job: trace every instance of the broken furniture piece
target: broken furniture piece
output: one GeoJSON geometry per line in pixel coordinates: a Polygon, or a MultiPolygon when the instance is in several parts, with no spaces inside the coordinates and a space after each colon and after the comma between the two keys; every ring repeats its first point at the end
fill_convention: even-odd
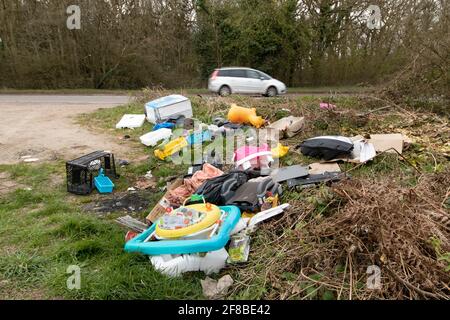
{"type": "Polygon", "coordinates": [[[102,167],[105,175],[111,178],[117,178],[114,156],[111,152],[103,151],[97,151],[73,160],[66,162],[67,188],[68,192],[80,195],[86,195],[91,193],[94,188],[94,177],[102,167]]]}

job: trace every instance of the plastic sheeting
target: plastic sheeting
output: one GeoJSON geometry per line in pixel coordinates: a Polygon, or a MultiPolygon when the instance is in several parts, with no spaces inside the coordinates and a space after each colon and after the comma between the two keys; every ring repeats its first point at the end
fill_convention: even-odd
{"type": "Polygon", "coordinates": [[[209,252],[203,257],[198,254],[174,255],[163,255],[150,257],[150,261],[154,268],[167,276],[176,277],[186,272],[197,271],[201,271],[208,275],[210,274],[217,273],[224,267],[229,256],[226,250],[223,247],[222,249],[209,252]]]}

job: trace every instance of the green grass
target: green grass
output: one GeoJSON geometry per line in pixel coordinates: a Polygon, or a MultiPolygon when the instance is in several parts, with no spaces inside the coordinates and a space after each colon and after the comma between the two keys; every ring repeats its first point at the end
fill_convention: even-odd
{"type": "Polygon", "coordinates": [[[52,177],[65,174],[63,163],[53,164],[0,166],[0,171],[9,173],[12,179],[32,187],[31,191],[20,189],[3,196],[0,200],[0,280],[7,283],[0,288],[0,297],[7,299],[17,298],[34,298],[25,293],[40,291],[39,298],[116,299],[181,299],[186,297],[201,298],[200,284],[194,274],[183,278],[170,279],[153,270],[147,257],[125,253],[123,249],[124,241],[124,230],[109,219],[102,219],[91,214],[81,212],[80,207],[85,198],[70,196],[65,190],[64,181],[54,185],[52,177]],[[65,272],[70,265],[77,265],[81,267],[81,290],[68,290],[66,284],[67,279],[70,275],[65,272]]]}
{"type": "MultiPolygon", "coordinates": [[[[101,197],[95,194],[84,197],[67,194],[65,187],[65,167],[63,163],[0,165],[0,172],[7,172],[12,180],[32,190],[19,189],[0,197],[0,280],[4,283],[0,288],[0,298],[29,298],[102,299],[171,299],[202,298],[200,280],[206,276],[202,273],[188,273],[179,278],[168,278],[153,269],[147,257],[137,254],[126,254],[123,249],[125,231],[111,220],[120,214],[113,214],[105,218],[81,211],[83,205],[101,197]],[[65,272],[70,265],[78,265],[81,269],[81,290],[67,290],[66,282],[70,275],[65,272]]],[[[192,101],[195,115],[203,121],[209,122],[214,116],[225,115],[231,101],[246,106],[255,106],[260,114],[273,120],[282,108],[289,108],[294,115],[315,115],[300,135],[284,142],[292,146],[309,137],[321,134],[351,134],[373,132],[402,125],[403,119],[395,117],[380,118],[361,124],[349,115],[330,119],[326,112],[318,111],[317,105],[322,99],[316,96],[268,99],[255,99],[239,96],[207,102],[199,97],[193,96],[192,101]]],[[[80,125],[116,136],[131,135],[129,142],[138,156],[150,155],[149,160],[132,162],[129,166],[119,169],[120,177],[116,182],[116,192],[125,191],[140,176],[151,170],[161,187],[165,185],[164,179],[170,176],[180,176],[186,172],[186,166],[176,166],[170,162],[162,162],[155,159],[153,149],[142,146],[138,137],[152,128],[147,122],[142,128],[134,130],[114,130],[114,126],[124,113],[143,113],[143,103],[136,103],[109,109],[102,109],[78,118],[80,125]]],[[[249,258],[255,262],[246,267],[253,268],[254,276],[246,288],[232,294],[230,299],[261,299],[273,290],[265,277],[265,261],[258,260],[259,256],[283,258],[283,253],[265,245],[268,241],[267,234],[262,231],[256,233],[252,239],[252,253],[249,258]]],[[[350,172],[354,179],[395,177],[399,183],[412,186],[416,183],[417,175],[414,169],[406,162],[391,154],[386,154],[350,172]]],[[[314,215],[319,218],[330,213],[326,203],[330,196],[328,187],[322,187],[302,192],[286,191],[282,199],[283,203],[295,201],[314,206],[314,215]]],[[[421,146],[414,144],[403,155],[423,172],[443,171],[448,165],[444,158],[436,155],[436,165],[431,154],[421,146]]],[[[314,299],[336,299],[334,293],[323,289],[312,283],[304,282],[301,288],[305,293],[303,297],[314,299]]],[[[354,97],[337,97],[332,100],[342,110],[365,110],[363,106],[354,97]]],[[[283,166],[298,164],[307,164],[317,161],[295,152],[291,152],[280,161],[283,166]]],[[[241,280],[239,268],[223,271],[231,274],[234,279],[241,280]]],[[[298,274],[286,272],[283,279],[288,284],[298,274]]],[[[308,243],[299,243],[299,254],[308,249],[308,243]]],[[[342,164],[341,169],[348,170],[354,168],[354,164],[342,164]]],[[[151,198],[153,205],[162,194],[157,192],[151,198]]],[[[279,229],[279,235],[294,231],[279,229]]],[[[294,228],[304,228],[301,223],[294,228]]]]}

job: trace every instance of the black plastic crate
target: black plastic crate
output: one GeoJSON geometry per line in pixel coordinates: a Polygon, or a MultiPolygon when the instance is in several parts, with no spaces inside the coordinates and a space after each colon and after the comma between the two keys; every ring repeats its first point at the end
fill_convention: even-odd
{"type": "Polygon", "coordinates": [[[80,195],[86,195],[91,193],[94,188],[93,179],[97,175],[100,168],[104,169],[105,174],[111,178],[117,178],[117,176],[114,155],[111,153],[103,151],[97,151],[73,160],[66,162],[67,188],[68,192],[80,195]]]}

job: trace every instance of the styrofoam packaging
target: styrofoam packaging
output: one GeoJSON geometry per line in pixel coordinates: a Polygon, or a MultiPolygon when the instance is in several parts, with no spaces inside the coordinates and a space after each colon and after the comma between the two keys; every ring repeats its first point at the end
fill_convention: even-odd
{"type": "Polygon", "coordinates": [[[182,115],[190,119],[193,115],[191,101],[187,98],[181,95],[172,95],[164,97],[148,102],[145,106],[145,112],[148,121],[154,124],[158,122],[166,120],[173,116],[178,116],[182,115]]]}
{"type": "Polygon", "coordinates": [[[142,126],[145,120],[145,115],[143,114],[124,114],[122,118],[116,125],[116,129],[129,128],[138,128],[142,126]]]}
{"type": "Polygon", "coordinates": [[[147,146],[154,146],[160,141],[171,137],[172,133],[172,129],[162,128],[161,129],[154,131],[153,131],[142,136],[140,138],[141,143],[142,143],[147,146]]]}

